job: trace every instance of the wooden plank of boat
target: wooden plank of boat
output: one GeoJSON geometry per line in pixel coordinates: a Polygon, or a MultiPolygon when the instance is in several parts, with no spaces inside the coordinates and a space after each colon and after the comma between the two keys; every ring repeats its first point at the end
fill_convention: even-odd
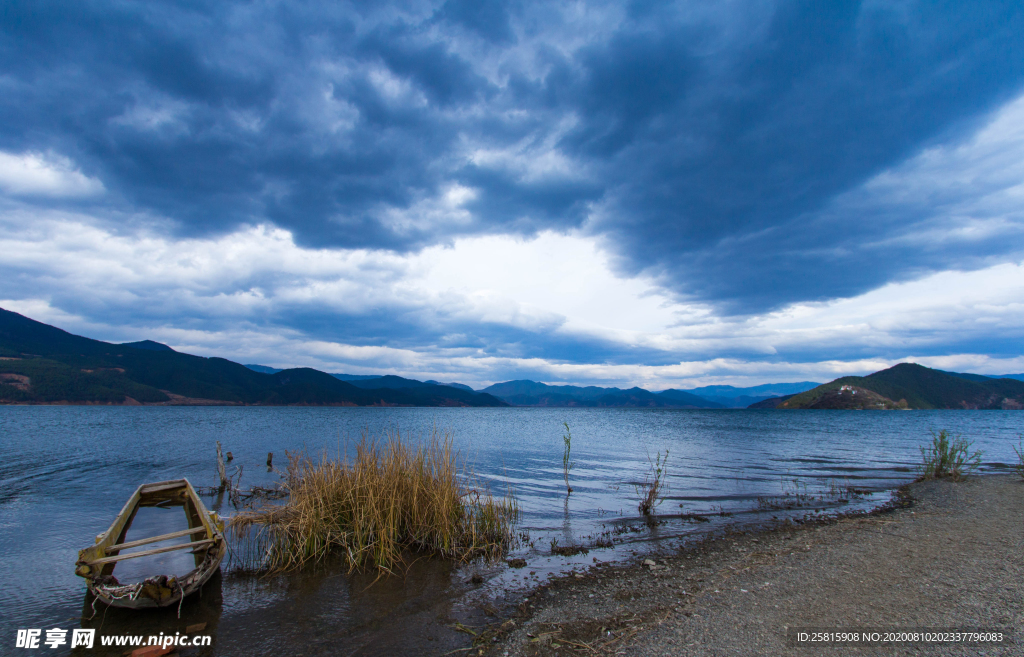
{"type": "Polygon", "coordinates": [[[141,485],[140,490],[139,488],[140,493],[147,494],[183,488],[186,480],[172,480],[168,481],[141,485]]]}
{"type": "Polygon", "coordinates": [[[216,539],[206,539],[197,541],[137,552],[101,558],[86,563],[86,565],[93,566],[119,562],[125,560],[191,548],[214,543],[216,539]]]}
{"type": "Polygon", "coordinates": [[[205,527],[197,527],[152,537],[137,540],[111,546],[105,548],[106,554],[111,554],[126,549],[137,547],[144,545],[189,535],[206,532],[205,527]]]}

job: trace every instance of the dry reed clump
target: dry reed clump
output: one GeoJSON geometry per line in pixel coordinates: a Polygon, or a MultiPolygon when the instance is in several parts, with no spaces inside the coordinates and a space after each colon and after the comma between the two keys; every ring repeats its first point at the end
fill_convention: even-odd
{"type": "Polygon", "coordinates": [[[273,571],[291,570],[322,559],[336,549],[352,568],[373,567],[389,572],[401,562],[405,549],[425,550],[461,560],[483,555],[494,558],[500,556],[512,541],[519,508],[513,494],[496,500],[485,490],[467,487],[462,483],[451,435],[434,433],[426,445],[412,448],[394,431],[379,442],[364,436],[353,459],[329,459],[325,453],[315,460],[304,454],[290,454],[286,484],[289,495],[288,503],[239,514],[230,522],[230,529],[243,540],[242,567],[273,571]]]}

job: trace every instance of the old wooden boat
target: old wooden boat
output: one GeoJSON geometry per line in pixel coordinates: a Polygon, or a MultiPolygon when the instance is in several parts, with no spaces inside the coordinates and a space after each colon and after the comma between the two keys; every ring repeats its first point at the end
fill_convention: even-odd
{"type": "Polygon", "coordinates": [[[86,579],[89,590],[102,601],[111,606],[138,609],[179,604],[183,598],[197,591],[218,569],[225,553],[224,523],[217,514],[206,509],[193,487],[186,479],[143,484],[132,495],[108,530],[96,537],[94,546],[80,550],[75,573],[86,579]],[[155,575],[140,582],[122,583],[113,574],[119,561],[188,549],[194,557],[195,568],[182,576],[155,575]],[[146,507],[183,507],[188,523],[188,529],[125,542],[128,531],[139,510],[146,507]],[[176,540],[175,544],[131,551],[139,547],[176,540]]]}

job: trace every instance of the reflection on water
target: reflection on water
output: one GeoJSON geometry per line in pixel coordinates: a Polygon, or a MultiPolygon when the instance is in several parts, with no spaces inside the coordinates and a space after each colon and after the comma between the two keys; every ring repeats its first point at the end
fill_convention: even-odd
{"type": "MultiPolygon", "coordinates": [[[[219,626],[223,607],[222,576],[217,572],[202,588],[201,592],[186,599],[179,610],[177,606],[172,607],[131,610],[105,606],[90,593],[85,593],[82,607],[80,627],[96,629],[98,635],[138,635],[151,636],[183,634],[188,636],[207,635],[213,637],[211,646],[189,650],[188,655],[215,655],[224,653],[218,649],[219,626]]],[[[122,656],[128,648],[122,647],[103,647],[98,639],[91,650],[76,649],[75,655],[122,656]]]]}
{"type": "MultiPolygon", "coordinates": [[[[481,624],[483,615],[471,609],[455,612],[452,607],[460,592],[452,588],[453,565],[440,560],[410,557],[411,567],[399,577],[377,579],[375,574],[349,574],[342,563],[327,563],[309,572],[285,576],[261,577],[216,574],[203,588],[201,594],[187,598],[178,615],[177,607],[136,611],[106,607],[87,592],[82,607],[81,627],[97,629],[98,635],[211,635],[213,644],[207,648],[183,650],[181,654],[210,655],[236,654],[311,655],[359,654],[364,655],[417,654],[443,648],[445,652],[458,647],[458,637],[444,627],[459,621],[481,624]],[[230,616],[230,623],[220,622],[226,611],[230,616]],[[396,619],[400,619],[401,628],[395,627],[396,619]]],[[[123,655],[125,647],[98,647],[80,654],[123,655]]]]}
{"type": "MultiPolygon", "coordinates": [[[[1011,449],[1024,425],[1024,414],[1010,412],[687,411],[650,409],[487,409],[212,408],[0,407],[0,566],[10,577],[0,600],[0,622],[9,641],[17,628],[93,627],[103,635],[183,632],[206,623],[197,633],[213,635],[213,647],[181,654],[355,654],[443,653],[469,644],[470,637],[453,629],[455,622],[480,626],[504,604],[516,601],[516,592],[563,568],[630,556],[655,539],[684,539],[732,523],[812,513],[833,507],[867,507],[887,499],[884,491],[910,479],[930,430],[947,429],[975,440],[989,471],[1016,459],[1011,449]],[[256,577],[226,571],[178,608],[138,611],[97,608],[95,617],[83,581],[72,573],[77,552],[105,529],[138,484],[187,476],[195,485],[215,484],[215,440],[236,456],[231,467],[244,466],[242,487],[274,484],[278,475],[265,472],[266,453],[293,450],[344,452],[367,430],[373,436],[395,427],[413,438],[426,437],[434,426],[453,430],[457,446],[475,473],[500,494],[511,485],[522,507],[522,543],[514,556],[526,557],[530,568],[515,571],[500,564],[453,565],[436,559],[412,559],[408,573],[375,581],[375,575],[349,574],[341,563],[323,564],[314,571],[284,576],[256,577]],[[667,491],[652,527],[638,517],[636,488],[651,468],[650,458],[668,448],[667,491]],[[566,497],[561,463],[563,420],[572,426],[575,467],[569,475],[573,493],[566,497]],[[613,540],[615,546],[569,557],[550,555],[551,539],[563,545],[613,540]],[[474,572],[488,581],[481,586],[470,583],[474,572]]],[[[170,552],[147,564],[124,562],[117,574],[120,580],[192,569],[190,556],[170,552]]],[[[174,531],[180,510],[147,509],[137,520],[128,539],[174,531]]],[[[235,512],[225,499],[207,498],[208,507],[226,516],[235,512]]]]}
{"type": "MultiPolygon", "coordinates": [[[[196,568],[196,560],[190,551],[175,551],[120,561],[116,564],[113,574],[123,584],[138,582],[157,575],[182,576],[196,568]]],[[[166,507],[151,506],[138,509],[125,537],[125,543],[190,528],[182,506],[166,507]]],[[[194,539],[190,536],[183,536],[123,551],[119,554],[125,555],[167,546],[187,543],[194,539]]]]}

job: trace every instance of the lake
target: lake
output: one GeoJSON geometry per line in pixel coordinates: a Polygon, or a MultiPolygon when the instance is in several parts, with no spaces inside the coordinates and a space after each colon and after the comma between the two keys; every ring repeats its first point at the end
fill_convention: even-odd
{"type": "MultiPolygon", "coordinates": [[[[0,572],[6,573],[0,598],[1,652],[25,653],[13,648],[17,628],[94,627],[102,634],[177,632],[202,623],[214,646],[181,654],[384,654],[396,652],[443,652],[469,643],[469,637],[452,631],[455,622],[481,625],[494,610],[516,602],[522,591],[553,574],[601,560],[620,560],[682,542],[723,527],[875,506],[888,500],[888,491],[912,479],[931,431],[944,429],[967,436],[983,454],[982,472],[1000,471],[1017,460],[1012,448],[1024,430],[1024,413],[1008,411],[923,411],[901,412],[703,410],[662,409],[167,407],[2,406],[0,414],[0,572]],[[401,579],[349,573],[332,562],[310,572],[261,578],[232,571],[230,558],[224,572],[178,609],[131,613],[91,608],[84,581],[73,574],[77,552],[105,530],[136,487],[145,482],[187,477],[196,487],[216,485],[215,441],[234,454],[229,473],[242,466],[242,487],[275,484],[280,478],[264,466],[269,451],[277,468],[285,467],[285,450],[338,453],[350,449],[365,433],[375,438],[395,429],[417,442],[436,430],[449,431],[473,474],[500,495],[511,487],[520,504],[523,541],[511,555],[526,557],[530,568],[515,571],[501,564],[451,564],[431,559],[419,559],[401,579]],[[667,452],[666,493],[656,512],[660,521],[651,527],[638,517],[636,487],[651,474],[653,461],[667,452]],[[615,544],[573,557],[551,557],[551,540],[592,546],[602,536],[615,544]],[[562,470],[564,421],[572,430],[572,494],[567,497],[562,470]],[[682,515],[712,513],[713,522],[697,523],[682,515]],[[468,582],[473,572],[487,580],[479,587],[468,582]]],[[[210,497],[204,503],[226,517],[236,511],[226,501],[210,497]]],[[[172,555],[162,562],[177,568],[172,555]]],[[[105,654],[98,648],[80,654],[105,654]]]]}

